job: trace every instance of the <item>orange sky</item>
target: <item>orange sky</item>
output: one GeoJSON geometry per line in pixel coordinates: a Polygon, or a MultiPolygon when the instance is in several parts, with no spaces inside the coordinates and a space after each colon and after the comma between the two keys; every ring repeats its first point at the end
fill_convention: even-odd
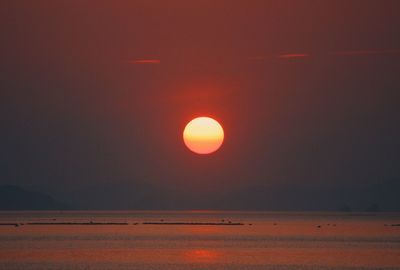
{"type": "MultiPolygon", "coordinates": [[[[116,200],[112,207],[130,206],[142,203],[148,208],[159,193],[167,194],[171,209],[182,201],[198,199],[208,207],[203,194],[219,192],[229,197],[258,198],[264,205],[307,206],[312,203],[305,201],[298,202],[286,191],[294,188],[305,194],[337,194],[319,198],[321,205],[332,207],[353,196],[353,191],[399,179],[398,159],[400,130],[397,124],[400,114],[398,100],[400,51],[398,1],[316,1],[238,1],[125,1],[101,2],[39,1],[24,3],[10,1],[1,5],[0,23],[3,37],[0,45],[1,97],[1,160],[0,182],[36,187],[83,205],[104,207],[100,199],[105,193],[116,200]],[[199,159],[187,150],[182,140],[182,131],[188,121],[202,115],[214,117],[223,124],[226,136],[223,148],[207,159],[199,159]],[[272,200],[267,202],[256,190],[271,191],[272,200]],[[131,198],[145,198],[139,202],[131,198]]],[[[367,202],[373,195],[353,199],[367,202]]]]}

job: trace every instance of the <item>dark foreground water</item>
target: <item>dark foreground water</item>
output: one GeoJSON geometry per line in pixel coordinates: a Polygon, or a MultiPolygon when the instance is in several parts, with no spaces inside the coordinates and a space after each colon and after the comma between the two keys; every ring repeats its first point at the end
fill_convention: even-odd
{"type": "Polygon", "coordinates": [[[0,212],[0,269],[144,269],[274,269],[281,270],[304,269],[400,269],[400,226],[392,226],[400,223],[400,214],[294,213],[260,212],[220,212],[198,211],[196,212],[0,212]],[[217,223],[241,222],[245,225],[147,225],[143,222],[158,222],[162,223],[179,222],[217,223]],[[118,223],[113,225],[104,225],[111,222],[118,223]]]}

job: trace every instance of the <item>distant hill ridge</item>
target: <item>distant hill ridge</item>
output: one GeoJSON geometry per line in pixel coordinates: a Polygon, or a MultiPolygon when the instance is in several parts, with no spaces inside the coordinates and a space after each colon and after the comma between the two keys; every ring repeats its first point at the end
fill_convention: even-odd
{"type": "Polygon", "coordinates": [[[12,185],[2,185],[0,188],[0,210],[67,210],[72,209],[72,207],[64,203],[58,201],[54,199],[49,195],[41,192],[31,191],[22,188],[18,186],[12,185]]]}

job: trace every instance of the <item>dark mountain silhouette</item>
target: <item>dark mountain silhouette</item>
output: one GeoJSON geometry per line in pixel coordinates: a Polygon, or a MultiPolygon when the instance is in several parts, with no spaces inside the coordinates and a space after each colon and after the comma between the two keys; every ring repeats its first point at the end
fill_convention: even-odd
{"type": "Polygon", "coordinates": [[[262,185],[238,189],[234,192],[223,191],[215,192],[204,190],[191,191],[177,186],[169,186],[162,188],[143,183],[118,182],[118,186],[113,183],[95,185],[82,189],[77,189],[58,195],[65,200],[73,202],[81,209],[90,210],[184,210],[199,209],[232,210],[303,211],[338,211],[351,212],[366,211],[370,212],[387,211],[400,211],[400,179],[395,179],[372,185],[339,187],[329,188],[316,186],[312,188],[300,185],[266,187],[262,185]]]}
{"type": "Polygon", "coordinates": [[[243,209],[267,210],[316,211],[364,211],[368,212],[393,211],[400,211],[400,179],[393,179],[376,184],[363,186],[337,187],[331,188],[302,186],[300,185],[273,187],[257,186],[250,189],[244,189],[233,196],[235,202],[239,202],[236,208],[243,209]]]}
{"type": "Polygon", "coordinates": [[[41,192],[29,191],[17,186],[11,185],[4,185],[0,187],[0,210],[67,210],[72,209],[69,205],[59,202],[54,199],[50,196],[41,192]]]}
{"type": "Polygon", "coordinates": [[[371,205],[364,210],[367,212],[380,212],[381,210],[380,211],[380,206],[377,204],[373,204],[371,205]]]}

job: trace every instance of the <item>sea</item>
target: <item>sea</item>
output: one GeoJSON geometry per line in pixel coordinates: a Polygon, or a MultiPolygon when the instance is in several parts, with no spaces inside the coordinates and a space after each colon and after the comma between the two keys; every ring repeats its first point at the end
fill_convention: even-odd
{"type": "Polygon", "coordinates": [[[162,269],[181,270],[208,269],[237,270],[252,269],[297,270],[313,269],[317,270],[356,269],[400,269],[400,213],[347,213],[325,212],[245,212],[223,211],[61,211],[11,212],[0,212],[0,269],[14,270],[49,269],[132,269],[149,270],[162,269]]]}

